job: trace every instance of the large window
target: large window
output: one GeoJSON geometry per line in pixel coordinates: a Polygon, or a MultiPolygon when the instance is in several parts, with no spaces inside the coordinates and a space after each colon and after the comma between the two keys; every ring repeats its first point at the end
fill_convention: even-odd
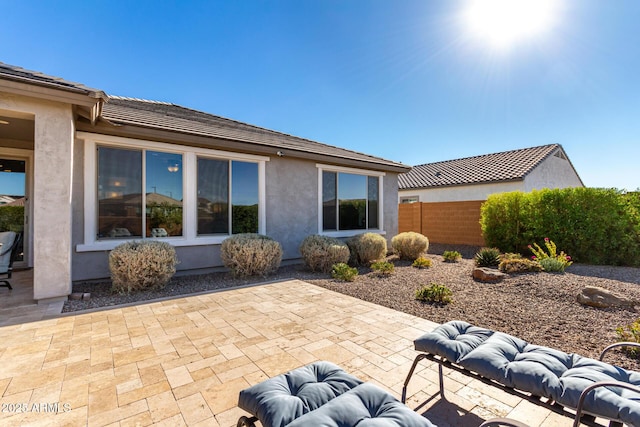
{"type": "Polygon", "coordinates": [[[183,228],[182,197],[183,191],[182,164],[182,155],[148,150],[136,150],[98,146],[98,181],[97,185],[98,205],[98,228],[97,237],[101,239],[134,237],[135,238],[181,236],[183,228]]]}
{"type": "Polygon", "coordinates": [[[197,181],[198,205],[198,220],[197,231],[198,235],[250,233],[258,233],[259,183],[258,164],[249,162],[220,160],[216,159],[198,158],[198,177],[197,181]]]}
{"type": "Polygon", "coordinates": [[[251,232],[266,234],[265,195],[265,167],[268,157],[147,141],[81,132],[77,132],[79,138],[85,140],[84,207],[84,243],[77,245],[76,250],[80,252],[110,250],[126,239],[170,239],[173,246],[188,246],[220,244],[231,234],[251,232]]]}
{"type": "Polygon", "coordinates": [[[321,188],[322,194],[322,231],[327,232],[358,230],[379,229],[380,211],[379,201],[380,197],[380,181],[381,177],[355,173],[327,170],[322,170],[321,176],[322,182],[321,188]]]}

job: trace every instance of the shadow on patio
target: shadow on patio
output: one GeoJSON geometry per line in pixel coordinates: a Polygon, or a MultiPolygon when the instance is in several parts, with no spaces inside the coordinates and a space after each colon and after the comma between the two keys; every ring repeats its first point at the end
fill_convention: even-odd
{"type": "MultiPolygon", "coordinates": [[[[140,425],[235,426],[239,415],[247,415],[236,406],[239,391],[267,378],[318,360],[330,360],[361,379],[378,384],[398,397],[415,354],[412,341],[423,332],[437,326],[432,322],[340,294],[296,280],[68,316],[0,328],[0,386],[2,407],[12,410],[0,412],[0,425],[72,425],[111,426],[140,425]]],[[[505,415],[537,426],[549,427],[569,424],[570,420],[496,389],[450,371],[445,380],[449,401],[436,401],[419,410],[440,426],[476,426],[486,419],[505,415]]],[[[414,408],[437,390],[437,368],[425,362],[410,383],[408,405],[414,408]]]]}

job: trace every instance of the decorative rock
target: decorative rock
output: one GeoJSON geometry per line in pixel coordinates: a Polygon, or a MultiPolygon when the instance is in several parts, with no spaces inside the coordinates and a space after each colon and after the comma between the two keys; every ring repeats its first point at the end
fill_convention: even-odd
{"type": "Polygon", "coordinates": [[[499,282],[503,280],[508,275],[506,274],[494,269],[482,267],[474,268],[472,275],[475,280],[483,282],[499,282]]]}
{"type": "Polygon", "coordinates": [[[82,300],[86,301],[90,300],[91,296],[91,294],[87,292],[86,292],[82,294],[82,300]]]}
{"type": "Polygon", "coordinates": [[[83,293],[75,292],[77,293],[72,293],[69,297],[70,300],[81,300],[83,296],[83,293]]]}
{"type": "Polygon", "coordinates": [[[632,307],[639,303],[629,299],[615,294],[608,290],[599,287],[589,286],[583,289],[577,297],[577,300],[580,304],[599,308],[620,307],[632,307]]]}

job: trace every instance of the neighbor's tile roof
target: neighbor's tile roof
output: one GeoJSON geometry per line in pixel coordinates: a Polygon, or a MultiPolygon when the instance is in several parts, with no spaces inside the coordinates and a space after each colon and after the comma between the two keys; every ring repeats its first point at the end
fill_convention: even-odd
{"type": "Polygon", "coordinates": [[[558,144],[547,145],[478,156],[413,166],[411,171],[398,175],[399,190],[458,185],[521,180],[546,158],[562,147],[558,144]]]}
{"type": "Polygon", "coordinates": [[[103,106],[102,117],[112,123],[119,125],[130,125],[171,131],[201,136],[219,138],[271,147],[281,150],[304,152],[339,158],[360,161],[395,168],[410,169],[406,165],[381,158],[321,143],[229,119],[184,107],[170,103],[115,96],[110,96],[108,102],[103,106]]]}
{"type": "Polygon", "coordinates": [[[14,81],[57,89],[66,91],[86,94],[95,97],[103,97],[106,95],[100,90],[91,88],[82,84],[68,81],[61,78],[52,76],[35,71],[27,70],[23,68],[7,64],[0,62],[0,78],[14,81]]]}

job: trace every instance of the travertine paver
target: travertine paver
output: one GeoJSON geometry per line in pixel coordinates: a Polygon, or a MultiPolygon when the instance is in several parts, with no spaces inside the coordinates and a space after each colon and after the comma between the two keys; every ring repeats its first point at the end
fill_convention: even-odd
{"type": "MultiPolygon", "coordinates": [[[[296,280],[68,316],[0,328],[0,426],[35,425],[144,426],[148,425],[235,426],[239,416],[245,414],[237,406],[238,391],[271,377],[317,360],[330,360],[363,380],[372,381],[399,397],[404,379],[415,356],[411,340],[437,325],[432,322],[362,301],[296,280]]],[[[571,424],[569,420],[459,374],[447,371],[446,386],[448,401],[434,400],[419,411],[441,426],[477,426],[485,419],[498,416],[512,416],[533,426],[545,427],[571,424]]],[[[424,360],[410,384],[408,405],[415,408],[437,391],[437,366],[424,360]]]]}

